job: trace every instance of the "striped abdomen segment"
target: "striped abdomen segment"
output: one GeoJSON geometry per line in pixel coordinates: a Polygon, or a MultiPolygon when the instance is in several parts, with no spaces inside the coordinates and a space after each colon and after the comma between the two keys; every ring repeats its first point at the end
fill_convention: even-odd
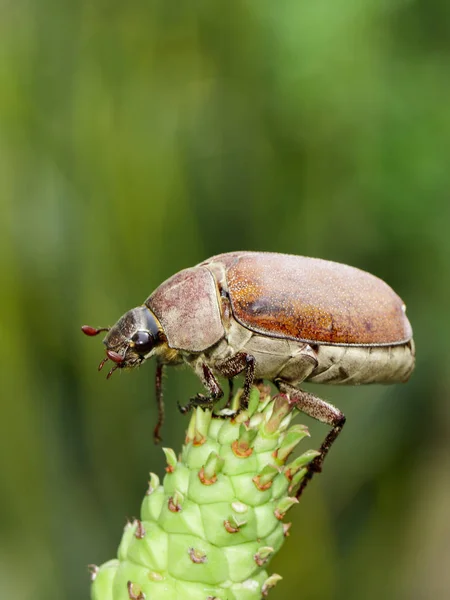
{"type": "Polygon", "coordinates": [[[321,345],[315,348],[317,353],[318,365],[306,380],[317,383],[342,384],[393,383],[407,381],[414,368],[414,344],[412,340],[404,344],[388,346],[355,346],[321,345]]]}

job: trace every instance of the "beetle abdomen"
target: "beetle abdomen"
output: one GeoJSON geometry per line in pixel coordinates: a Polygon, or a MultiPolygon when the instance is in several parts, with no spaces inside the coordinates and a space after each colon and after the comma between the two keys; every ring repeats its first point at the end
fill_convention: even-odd
{"type": "Polygon", "coordinates": [[[353,267],[319,259],[273,253],[251,252],[221,254],[207,262],[223,264],[226,270],[226,282],[234,316],[241,324],[255,332],[275,337],[289,338],[310,343],[367,346],[380,346],[403,345],[411,339],[412,331],[401,299],[385,282],[370,274],[353,267]]]}
{"type": "Polygon", "coordinates": [[[414,369],[414,345],[412,341],[405,344],[389,346],[370,346],[366,347],[352,346],[320,345],[316,353],[318,364],[312,373],[307,377],[307,381],[318,383],[358,385],[359,384],[406,382],[414,369]]]}

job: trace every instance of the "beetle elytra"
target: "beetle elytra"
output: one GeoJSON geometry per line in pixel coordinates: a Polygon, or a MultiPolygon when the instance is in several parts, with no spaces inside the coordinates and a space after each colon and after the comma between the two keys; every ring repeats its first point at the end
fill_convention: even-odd
{"type": "Polygon", "coordinates": [[[161,375],[165,366],[186,363],[194,370],[208,392],[206,397],[198,394],[192,404],[211,404],[224,395],[217,377],[230,380],[242,372],[246,375],[241,403],[246,406],[251,386],[255,381],[266,379],[273,382],[298,409],[332,427],[321,448],[321,454],[314,461],[299,494],[315,471],[319,471],[326,455],[345,423],[345,416],[336,407],[297,387],[303,381],[336,384],[392,383],[407,381],[414,367],[414,346],[411,327],[405,313],[405,305],[390,287],[377,277],[355,268],[326,260],[273,253],[243,251],[217,255],[194,267],[182,270],[161,284],[142,305],[125,313],[113,327],[96,329],[88,326],[82,328],[85,334],[94,336],[105,330],[106,356],[100,364],[99,369],[110,359],[114,364],[107,377],[118,368],[133,368],[154,355],[157,361],[156,392],[160,416],[154,435],[158,439],[163,415],[161,375]]]}

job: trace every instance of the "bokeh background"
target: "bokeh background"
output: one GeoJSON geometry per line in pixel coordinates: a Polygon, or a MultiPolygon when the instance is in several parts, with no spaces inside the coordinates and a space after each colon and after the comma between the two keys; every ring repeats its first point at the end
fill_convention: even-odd
{"type": "MultiPolygon", "coordinates": [[[[408,385],[313,389],[345,411],[349,422],[328,459],[324,473],[314,481],[292,515],[292,534],[271,568],[285,576],[270,598],[332,600],[438,600],[450,597],[450,356],[449,351],[450,263],[450,4],[445,0],[257,0],[170,2],[163,0],[1,0],[0,7],[0,365],[1,374],[0,493],[0,598],[20,600],[88,599],[87,563],[100,563],[114,556],[125,519],[137,514],[149,471],[163,472],[162,452],[151,443],[156,416],[153,389],[154,365],[107,380],[95,370],[103,352],[100,340],[81,336],[80,324],[107,325],[144,300],[163,279],[216,253],[238,249],[260,249],[316,256],[349,263],[386,279],[406,301],[417,344],[417,370],[408,385]]],[[[174,407],[198,390],[198,382],[190,372],[172,370],[166,381],[166,445],[179,447],[186,421],[174,407]]],[[[326,429],[312,423],[313,444],[318,447],[326,429]]]]}

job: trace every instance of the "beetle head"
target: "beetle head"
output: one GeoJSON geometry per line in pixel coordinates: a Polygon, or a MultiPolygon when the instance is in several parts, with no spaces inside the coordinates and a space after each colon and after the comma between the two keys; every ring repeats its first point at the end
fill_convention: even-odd
{"type": "Polygon", "coordinates": [[[86,335],[93,336],[103,331],[108,332],[103,341],[106,347],[106,356],[99,365],[98,369],[101,370],[108,359],[115,363],[107,375],[108,379],[117,368],[132,368],[138,366],[153,355],[159,346],[165,342],[161,327],[153,313],[145,306],[140,306],[125,313],[113,327],[96,329],[88,326],[83,326],[82,330],[86,335]]]}

